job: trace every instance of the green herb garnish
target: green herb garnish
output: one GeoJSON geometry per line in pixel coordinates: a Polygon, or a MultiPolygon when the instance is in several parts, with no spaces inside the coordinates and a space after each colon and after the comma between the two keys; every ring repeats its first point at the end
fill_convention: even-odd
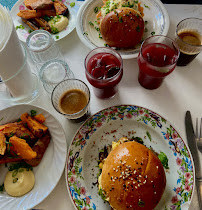
{"type": "Polygon", "coordinates": [[[44,19],[48,22],[54,18],[53,16],[47,16],[47,15],[42,18],[44,19]]]}
{"type": "Polygon", "coordinates": [[[25,168],[29,170],[29,169],[32,170],[32,166],[31,166],[28,164],[24,162],[18,162],[20,163],[13,164],[9,166],[8,170],[10,171],[17,170],[21,168],[25,168]]]}
{"type": "Polygon", "coordinates": [[[165,153],[161,152],[160,153],[158,156],[158,157],[160,160],[164,168],[169,169],[168,163],[168,159],[165,153]]]}
{"type": "Polygon", "coordinates": [[[145,9],[146,8],[150,8],[150,7],[144,4],[145,9]]]}
{"type": "Polygon", "coordinates": [[[83,35],[88,35],[88,33],[86,32],[84,32],[83,35]]]}
{"type": "Polygon", "coordinates": [[[16,26],[16,30],[19,29],[24,29],[24,26],[22,25],[18,25],[20,26],[16,26]]]}
{"type": "Polygon", "coordinates": [[[109,45],[105,43],[104,45],[105,47],[109,47],[109,45]]]}
{"type": "Polygon", "coordinates": [[[94,26],[94,24],[90,21],[89,20],[89,25],[94,26]]]}
{"type": "Polygon", "coordinates": [[[123,21],[122,16],[119,16],[119,22],[122,23],[123,21]]]}
{"type": "Polygon", "coordinates": [[[140,32],[140,29],[139,24],[136,28],[136,31],[139,32],[140,32]]]}
{"type": "Polygon", "coordinates": [[[13,177],[15,177],[17,175],[18,171],[18,169],[17,169],[13,171],[12,176],[13,177]]]}
{"type": "Polygon", "coordinates": [[[32,118],[34,115],[35,117],[37,113],[36,110],[32,110],[30,111],[32,118]]]}
{"type": "Polygon", "coordinates": [[[18,180],[18,178],[15,178],[13,181],[13,183],[16,183],[18,180]]]}
{"type": "Polygon", "coordinates": [[[71,2],[70,5],[70,7],[74,7],[75,6],[75,2],[71,2]]]}
{"type": "Polygon", "coordinates": [[[102,39],[102,36],[99,32],[99,38],[102,39]]]}
{"type": "Polygon", "coordinates": [[[154,34],[155,36],[155,34],[154,30],[153,32],[151,32],[152,37],[154,34]]]}
{"type": "Polygon", "coordinates": [[[59,39],[59,36],[57,35],[54,37],[57,39],[59,39]]]}
{"type": "Polygon", "coordinates": [[[51,28],[51,32],[54,34],[60,33],[59,32],[57,28],[52,26],[51,28]]]}
{"type": "Polygon", "coordinates": [[[135,141],[141,144],[144,144],[144,141],[141,139],[143,138],[137,137],[132,136],[131,141],[135,141]]]}
{"type": "Polygon", "coordinates": [[[95,28],[99,33],[100,29],[99,27],[95,27],[95,28]]]}
{"type": "Polygon", "coordinates": [[[144,21],[145,26],[148,22],[149,21],[144,21]]]}
{"type": "Polygon", "coordinates": [[[98,193],[105,202],[106,200],[106,196],[104,195],[104,191],[100,188],[98,192],[98,193]]]}
{"type": "Polygon", "coordinates": [[[1,193],[4,189],[4,184],[0,185],[0,191],[1,193]]]}
{"type": "Polygon", "coordinates": [[[150,141],[152,140],[151,135],[147,130],[146,134],[150,141]]]}
{"type": "Polygon", "coordinates": [[[99,7],[95,7],[94,10],[95,13],[97,13],[99,9],[97,8],[99,7]]]}
{"type": "Polygon", "coordinates": [[[138,206],[143,207],[145,206],[145,202],[141,200],[138,201],[138,206]]]}

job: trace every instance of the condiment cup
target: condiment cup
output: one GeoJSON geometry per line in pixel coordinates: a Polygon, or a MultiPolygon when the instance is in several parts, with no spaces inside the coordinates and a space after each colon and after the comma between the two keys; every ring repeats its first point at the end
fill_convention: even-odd
{"type": "MultiPolygon", "coordinates": [[[[87,85],[82,81],[78,79],[67,79],[56,85],[56,86],[53,90],[51,97],[52,104],[56,111],[68,119],[76,123],[81,122],[87,119],[89,115],[90,94],[90,91],[87,85]],[[86,98],[86,103],[84,107],[80,110],[77,112],[70,114],[65,113],[62,109],[61,106],[61,99],[64,97],[65,93],[69,92],[74,91],[74,90],[82,92],[82,94],[84,94],[86,98]]],[[[79,105],[80,103],[80,101],[78,100],[76,101],[75,102],[75,106],[79,105]]]]}

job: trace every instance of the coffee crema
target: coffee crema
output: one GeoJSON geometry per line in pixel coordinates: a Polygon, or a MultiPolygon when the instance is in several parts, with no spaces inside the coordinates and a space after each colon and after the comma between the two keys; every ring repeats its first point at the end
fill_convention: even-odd
{"type": "Polygon", "coordinates": [[[181,42],[178,38],[176,41],[180,49],[180,55],[178,60],[177,63],[178,66],[185,66],[191,62],[200,52],[199,46],[200,48],[201,44],[201,38],[200,34],[197,31],[185,29],[178,32],[178,37],[182,40],[181,42]]]}
{"type": "Polygon", "coordinates": [[[72,89],[67,91],[61,96],[61,97],[59,101],[59,107],[61,111],[62,112],[66,114],[74,114],[80,112],[86,106],[88,102],[86,94],[81,90],[77,89],[72,89]]]}

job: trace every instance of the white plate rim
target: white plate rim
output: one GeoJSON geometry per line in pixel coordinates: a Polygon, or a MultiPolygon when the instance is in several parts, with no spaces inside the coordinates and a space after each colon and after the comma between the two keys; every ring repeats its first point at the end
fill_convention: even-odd
{"type": "MultiPolygon", "coordinates": [[[[63,162],[61,165],[62,167],[61,166],[60,176],[58,176],[57,180],[54,180],[55,183],[51,185],[51,188],[48,188],[48,193],[47,193],[40,197],[40,199],[35,203],[29,206],[25,207],[20,206],[20,208],[15,208],[18,209],[23,209],[27,208],[31,209],[42,202],[43,200],[47,198],[54,189],[58,183],[62,176],[66,163],[67,157],[67,145],[66,138],[65,134],[64,129],[58,119],[51,114],[50,112],[39,106],[27,104],[19,104],[17,105],[11,106],[4,109],[0,110],[0,114],[2,112],[8,111],[10,109],[18,109],[18,107],[27,107],[27,109],[29,108],[30,110],[35,109],[39,109],[39,110],[44,112],[48,114],[57,122],[57,126],[59,126],[61,131],[64,138],[63,140],[64,146],[63,148],[66,148],[64,151],[65,151],[65,153],[63,157],[61,155],[63,162]]],[[[22,201],[19,201],[20,204],[23,200],[22,198],[22,201]]],[[[16,197],[12,197],[10,198],[14,198],[16,197]]],[[[52,139],[51,139],[52,141],[54,140],[52,139]]],[[[24,196],[20,197],[23,198],[23,197],[24,196]]],[[[38,167],[41,165],[37,166],[38,167]]],[[[0,197],[1,199],[1,195],[0,197]]],[[[17,201],[16,203],[18,203],[17,201]]]]}

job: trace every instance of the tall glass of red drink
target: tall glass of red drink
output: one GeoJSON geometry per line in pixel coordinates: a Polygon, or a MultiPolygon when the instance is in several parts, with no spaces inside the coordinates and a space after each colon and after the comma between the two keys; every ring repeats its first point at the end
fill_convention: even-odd
{"type": "Polygon", "coordinates": [[[139,74],[138,78],[139,82],[144,88],[149,89],[154,89],[159,88],[166,76],[170,74],[174,69],[176,65],[180,52],[178,47],[176,43],[171,39],[168,37],[160,35],[156,35],[158,36],[152,36],[148,38],[142,43],[139,55],[138,56],[139,74]]]}
{"type": "Polygon", "coordinates": [[[94,48],[86,57],[85,60],[85,71],[87,79],[92,86],[93,86],[94,93],[98,98],[105,99],[112,98],[116,93],[118,89],[118,85],[122,78],[123,74],[123,62],[121,57],[119,53],[114,50],[110,48],[104,47],[94,48]]]}

